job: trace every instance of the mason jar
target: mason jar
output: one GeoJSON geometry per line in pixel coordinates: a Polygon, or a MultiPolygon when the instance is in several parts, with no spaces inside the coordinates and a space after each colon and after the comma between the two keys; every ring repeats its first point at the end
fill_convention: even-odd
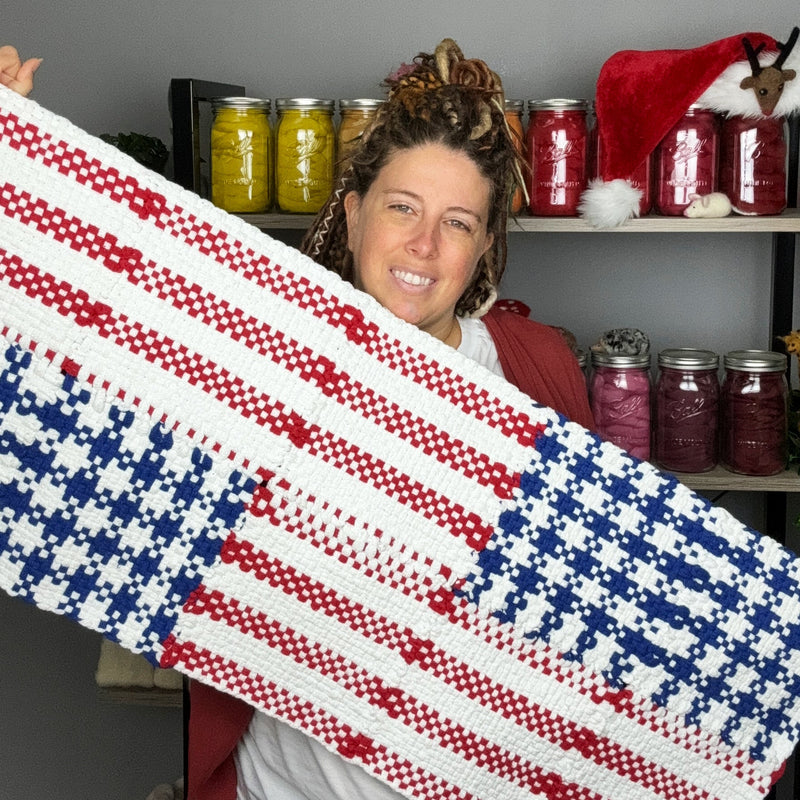
{"type": "Polygon", "coordinates": [[[534,100],[529,101],[529,120],[526,142],[527,156],[530,168],[528,181],[530,213],[534,216],[577,216],[581,196],[588,183],[588,149],[587,101],[578,99],[550,99],[538,101],[534,100]]]}
{"type": "Polygon", "coordinates": [[[781,117],[758,118],[746,118],[736,116],[723,119],[721,130],[720,190],[726,194],[736,212],[745,215],[771,215],[781,213],[787,206],[786,179],[786,162],[787,150],[784,121],[781,117]]]}
{"type": "Polygon", "coordinates": [[[337,174],[341,174],[346,167],[349,154],[358,143],[363,133],[373,120],[383,101],[369,98],[360,98],[356,99],[339,99],[340,119],[337,134],[337,174]]]}
{"type": "Polygon", "coordinates": [[[718,190],[719,146],[719,123],[716,113],[692,105],[678,122],[666,135],[656,148],[654,154],[656,182],[654,201],[655,210],[662,215],[682,215],[685,209],[692,201],[692,194],[705,195],[718,190]]]}
{"type": "MultiPolygon", "coordinates": [[[[525,136],[522,117],[524,105],[523,100],[513,99],[506,99],[504,111],[507,124],[512,134],[512,139],[520,157],[524,159],[524,140],[525,136]]],[[[509,213],[516,215],[524,208],[524,193],[521,186],[516,186],[509,202],[509,213]]]]}
{"type": "Polygon", "coordinates": [[[220,97],[211,99],[213,117],[210,134],[210,169],[211,201],[217,206],[232,213],[265,212],[271,207],[272,200],[270,100],[245,97],[220,97]]]}
{"type": "Polygon", "coordinates": [[[646,460],[650,458],[651,424],[651,405],[650,354],[632,355],[591,351],[590,403],[594,418],[596,431],[601,438],[618,446],[639,459],[646,460]]]}
{"type": "Polygon", "coordinates": [[[720,390],[718,375],[719,356],[712,351],[692,348],[676,348],[661,351],[658,355],[659,372],[655,389],[654,460],[658,466],[666,470],[689,473],[701,473],[712,469],[718,462],[718,419],[720,390]]]}
{"type": "Polygon", "coordinates": [[[275,150],[276,200],[279,210],[288,213],[316,213],[325,203],[333,188],[335,164],[336,135],[333,121],[334,101],[314,98],[280,98],[275,101],[278,115],[275,150]]]}
{"type": "Polygon", "coordinates": [[[787,445],[788,384],[786,377],[787,360],[784,354],[771,351],[757,350],[738,350],[727,353],[724,357],[725,373],[721,389],[721,425],[720,458],[722,464],[731,471],[745,475],[760,476],[777,474],[786,467],[787,445]]]}

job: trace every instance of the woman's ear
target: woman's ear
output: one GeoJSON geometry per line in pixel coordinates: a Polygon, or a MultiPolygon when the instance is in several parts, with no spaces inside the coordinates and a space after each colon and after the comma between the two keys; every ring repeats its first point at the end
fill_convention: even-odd
{"type": "Polygon", "coordinates": [[[351,190],[345,195],[343,203],[346,218],[348,249],[351,249],[351,239],[356,228],[357,227],[361,203],[361,199],[356,191],[351,190]]]}

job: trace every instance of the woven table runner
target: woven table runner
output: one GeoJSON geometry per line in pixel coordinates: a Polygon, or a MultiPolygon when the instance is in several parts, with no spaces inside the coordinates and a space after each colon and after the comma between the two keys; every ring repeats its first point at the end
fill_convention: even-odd
{"type": "Polygon", "coordinates": [[[0,585],[6,592],[73,619],[153,661],[222,689],[300,728],[411,798],[680,800],[758,798],[765,794],[798,740],[800,715],[800,570],[797,557],[665,475],[534,402],[501,379],[400,320],[297,252],[146,169],[63,119],[0,87],[0,328],[0,585]]]}

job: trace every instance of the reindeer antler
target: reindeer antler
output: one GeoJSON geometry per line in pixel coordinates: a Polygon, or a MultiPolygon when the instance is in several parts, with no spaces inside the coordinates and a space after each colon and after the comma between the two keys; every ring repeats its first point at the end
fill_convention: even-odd
{"type": "Polygon", "coordinates": [[[774,68],[781,69],[786,59],[791,52],[800,35],[800,27],[796,26],[795,25],[786,44],[779,44],[780,53],[773,64],[774,68]]]}
{"type": "Polygon", "coordinates": [[[773,64],[762,67],[757,58],[766,45],[762,44],[757,48],[753,48],[752,43],[744,36],[742,42],[753,74],[741,80],[740,88],[744,90],[753,89],[762,113],[767,116],[771,115],[780,99],[785,83],[797,77],[794,69],[782,69],[783,64],[793,48],[800,34],[800,29],[795,25],[786,44],[779,46],[780,52],[773,64]]]}
{"type": "Polygon", "coordinates": [[[765,47],[764,43],[758,46],[755,50],[747,37],[743,37],[742,42],[750,64],[753,76],[757,76],[763,70],[758,60],[758,57],[765,47]]]}

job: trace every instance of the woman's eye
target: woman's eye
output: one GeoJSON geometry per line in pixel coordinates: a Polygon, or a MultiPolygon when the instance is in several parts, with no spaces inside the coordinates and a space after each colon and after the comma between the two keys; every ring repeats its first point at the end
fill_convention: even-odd
{"type": "Polygon", "coordinates": [[[453,219],[449,221],[450,226],[468,232],[470,232],[471,229],[469,225],[463,221],[458,219],[453,219]]]}
{"type": "Polygon", "coordinates": [[[409,213],[411,210],[410,206],[400,203],[395,203],[390,206],[391,209],[396,210],[403,213],[409,213]]]}

